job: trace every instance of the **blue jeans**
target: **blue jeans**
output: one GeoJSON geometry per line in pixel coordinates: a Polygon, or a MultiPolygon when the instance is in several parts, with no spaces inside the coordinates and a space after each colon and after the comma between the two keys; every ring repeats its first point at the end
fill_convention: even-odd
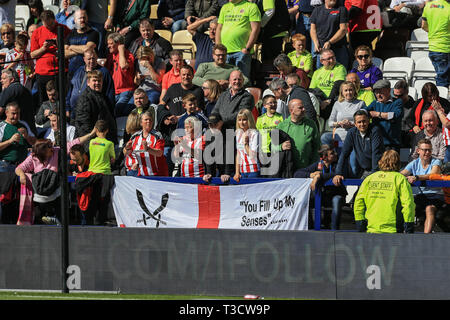
{"type": "Polygon", "coordinates": [[[342,207],[344,202],[344,198],[340,195],[335,195],[332,199],[332,203],[331,224],[331,229],[334,230],[339,230],[341,213],[342,213],[342,207]]]}
{"type": "Polygon", "coordinates": [[[133,92],[131,89],[130,91],[126,91],[115,95],[115,117],[119,117],[128,116],[131,111],[133,110],[134,106],[130,108],[129,101],[130,103],[131,98],[133,98],[133,92]]]}
{"type": "Polygon", "coordinates": [[[448,146],[446,146],[446,151],[444,159],[444,163],[449,162],[450,160],[450,145],[448,146]]]}
{"type": "Polygon", "coordinates": [[[441,86],[448,87],[450,83],[449,81],[450,73],[449,62],[450,64],[450,53],[446,53],[436,52],[429,51],[429,57],[433,65],[437,75],[436,78],[436,86],[441,86]]]}
{"type": "Polygon", "coordinates": [[[182,19],[175,21],[174,22],[171,27],[171,32],[174,33],[177,31],[186,29],[187,25],[187,24],[186,20],[182,19]]]}
{"type": "MultiPolygon", "coordinates": [[[[335,53],[336,61],[341,64],[346,68],[348,68],[349,60],[349,55],[348,50],[346,46],[342,46],[338,48],[332,48],[333,52],[335,53]]],[[[322,65],[320,61],[320,56],[321,55],[317,54],[316,68],[318,69],[323,66],[322,65]]]]}
{"type": "Polygon", "coordinates": [[[258,178],[260,176],[260,172],[258,170],[257,172],[241,173],[239,174],[241,174],[241,178],[258,178]]]}
{"type": "Polygon", "coordinates": [[[246,77],[250,79],[251,65],[251,55],[249,54],[245,54],[239,51],[240,52],[228,53],[227,58],[227,63],[237,66],[242,72],[246,77]]]}
{"type": "Polygon", "coordinates": [[[139,172],[137,171],[139,170],[128,170],[126,176],[130,176],[137,177],[139,172]]]}

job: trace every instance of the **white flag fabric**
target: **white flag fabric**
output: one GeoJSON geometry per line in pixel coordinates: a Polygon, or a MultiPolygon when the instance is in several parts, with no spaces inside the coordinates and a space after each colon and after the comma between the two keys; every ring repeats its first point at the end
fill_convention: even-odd
{"type": "Polygon", "coordinates": [[[189,184],[131,177],[117,176],[115,180],[115,185],[111,192],[112,196],[112,202],[117,222],[120,227],[177,228],[246,229],[289,230],[308,230],[308,216],[311,179],[286,179],[252,184],[219,186],[189,184]]]}

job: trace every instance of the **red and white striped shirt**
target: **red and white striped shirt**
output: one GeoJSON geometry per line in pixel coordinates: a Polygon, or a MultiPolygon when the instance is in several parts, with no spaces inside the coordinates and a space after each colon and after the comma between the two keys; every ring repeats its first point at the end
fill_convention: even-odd
{"type": "Polygon", "coordinates": [[[151,155],[148,151],[144,151],[143,141],[145,140],[149,148],[156,149],[164,151],[164,140],[159,132],[153,129],[148,135],[146,139],[144,139],[142,130],[133,135],[130,140],[132,141],[132,152],[125,157],[125,165],[130,171],[134,163],[138,163],[138,176],[168,176],[168,168],[165,156],[157,157],[155,155],[151,155]]]}
{"type": "Polygon", "coordinates": [[[259,163],[257,158],[259,139],[259,135],[257,130],[253,129],[249,129],[245,132],[243,130],[239,128],[236,132],[236,149],[239,154],[240,162],[240,173],[258,172],[260,170],[259,163]],[[247,154],[245,147],[245,133],[249,134],[249,148],[250,154],[247,154]]]}
{"type": "Polygon", "coordinates": [[[181,177],[203,177],[205,173],[204,166],[202,160],[202,153],[200,153],[200,157],[196,158],[194,155],[199,151],[203,152],[205,148],[205,140],[204,136],[199,137],[193,140],[186,136],[182,137],[187,146],[188,147],[183,147],[183,145],[180,145],[180,151],[182,154],[183,159],[181,165],[181,177]]]}
{"type": "MultiPolygon", "coordinates": [[[[20,83],[25,87],[31,91],[32,87],[32,80],[28,77],[32,73],[33,67],[33,60],[31,60],[31,56],[29,52],[25,51],[23,56],[21,60],[26,60],[15,63],[17,64],[11,68],[16,71],[19,77],[20,83]]],[[[20,53],[14,48],[8,51],[6,55],[5,62],[14,62],[14,61],[20,53]]],[[[8,67],[9,64],[5,64],[5,67],[8,67]]]]}
{"type": "MultiPolygon", "coordinates": [[[[442,131],[444,142],[446,146],[450,146],[450,130],[448,128],[444,127],[442,130],[442,131]]],[[[447,115],[447,119],[450,120],[450,111],[447,115]]]]}

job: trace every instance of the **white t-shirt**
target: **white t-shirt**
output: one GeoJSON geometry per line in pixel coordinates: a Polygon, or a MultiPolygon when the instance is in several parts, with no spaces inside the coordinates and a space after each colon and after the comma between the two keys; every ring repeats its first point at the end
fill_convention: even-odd
{"type": "MultiPolygon", "coordinates": [[[[67,125],[66,135],[66,139],[67,141],[71,141],[74,140],[75,134],[75,127],[70,125],[67,125]]],[[[52,128],[48,128],[44,136],[45,139],[49,139],[53,142],[55,141],[55,137],[54,132],[52,128]]]]}

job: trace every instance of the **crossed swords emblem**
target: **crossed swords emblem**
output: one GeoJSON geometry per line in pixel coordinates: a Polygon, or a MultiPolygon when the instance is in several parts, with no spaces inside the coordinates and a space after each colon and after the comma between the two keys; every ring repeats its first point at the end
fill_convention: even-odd
{"type": "Polygon", "coordinates": [[[162,195],[161,200],[161,205],[152,213],[150,212],[145,203],[143,198],[143,194],[138,190],[136,190],[137,199],[139,204],[141,208],[144,212],[143,217],[143,219],[137,220],[137,223],[143,222],[145,226],[147,224],[146,220],[151,219],[153,219],[157,221],[156,226],[156,228],[158,228],[160,223],[166,225],[165,221],[161,220],[161,211],[166,207],[169,197],[168,193],[162,195]]]}

